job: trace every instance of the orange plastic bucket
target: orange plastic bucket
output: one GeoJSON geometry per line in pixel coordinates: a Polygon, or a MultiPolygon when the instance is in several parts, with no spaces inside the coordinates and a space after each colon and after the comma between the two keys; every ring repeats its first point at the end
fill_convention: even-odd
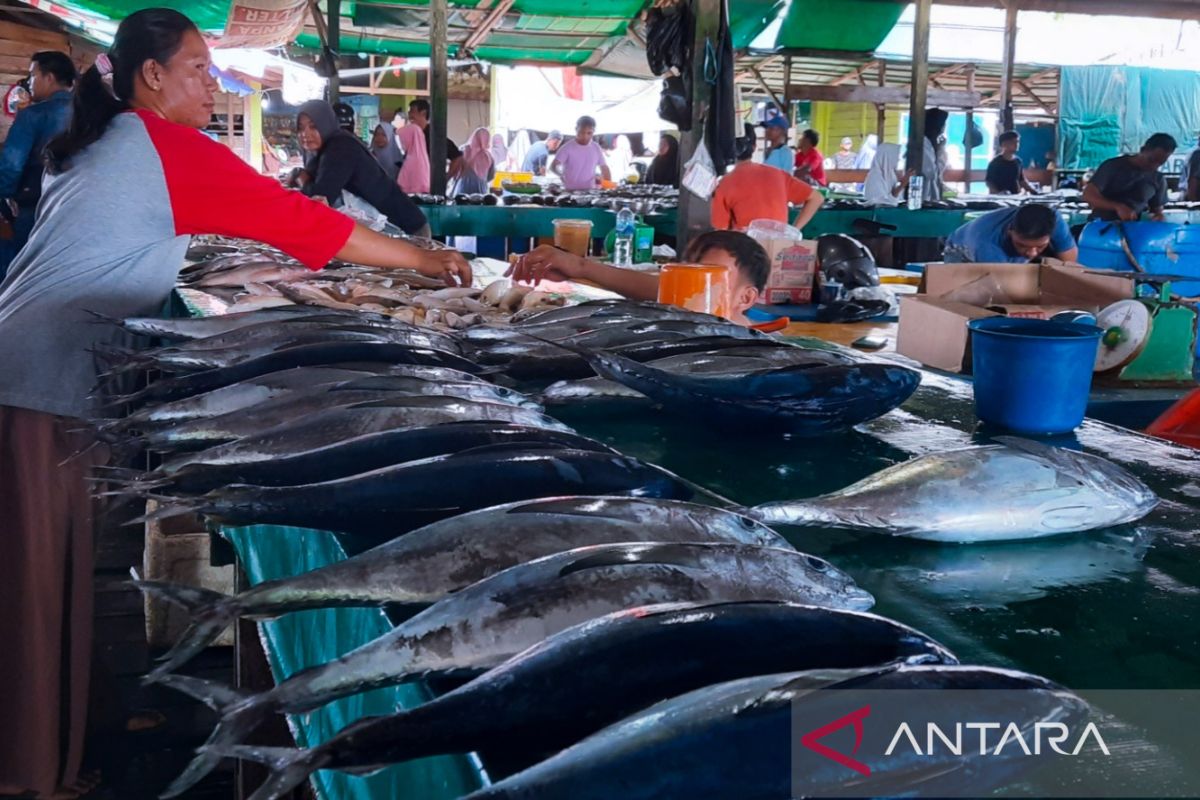
{"type": "Polygon", "coordinates": [[[692,311],[726,317],[730,314],[731,279],[729,267],[724,266],[674,263],[663,266],[660,272],[658,302],[685,308],[692,311]]]}

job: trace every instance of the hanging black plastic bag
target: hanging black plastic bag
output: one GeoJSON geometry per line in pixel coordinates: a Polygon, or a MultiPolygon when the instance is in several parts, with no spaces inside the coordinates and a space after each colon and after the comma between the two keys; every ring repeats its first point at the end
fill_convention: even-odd
{"type": "Polygon", "coordinates": [[[674,125],[681,131],[688,131],[692,128],[690,94],[682,77],[678,76],[670,76],[663,81],[663,87],[658,108],[658,114],[661,119],[674,125]]]}

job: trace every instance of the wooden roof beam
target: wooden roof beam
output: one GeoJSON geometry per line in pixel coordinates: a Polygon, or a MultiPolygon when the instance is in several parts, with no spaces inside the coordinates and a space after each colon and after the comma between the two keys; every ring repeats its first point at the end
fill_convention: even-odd
{"type": "MultiPolygon", "coordinates": [[[[790,102],[803,100],[816,101],[885,104],[908,104],[910,97],[910,86],[883,87],[854,85],[840,86],[813,84],[793,84],[788,89],[786,99],[790,102]]],[[[974,108],[979,106],[983,98],[979,92],[959,91],[951,91],[932,89],[927,91],[926,106],[932,106],[956,108],[974,108]]]]}
{"type": "Polygon", "coordinates": [[[492,0],[481,0],[478,9],[489,9],[487,13],[471,32],[462,45],[462,52],[469,54],[477,47],[484,42],[493,29],[500,24],[504,16],[514,5],[515,0],[500,0],[495,6],[491,6],[492,0]]]}
{"type": "Polygon", "coordinates": [[[841,85],[848,82],[858,81],[859,83],[863,83],[862,77],[864,73],[872,69],[878,64],[878,60],[872,60],[832,81],[831,85],[841,85]]]}

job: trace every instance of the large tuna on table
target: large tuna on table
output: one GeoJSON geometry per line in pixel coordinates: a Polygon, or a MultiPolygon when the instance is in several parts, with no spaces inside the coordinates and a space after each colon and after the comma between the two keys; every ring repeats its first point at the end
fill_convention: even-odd
{"type": "Polygon", "coordinates": [[[1012,437],[997,437],[998,444],[929,454],[892,466],[840,491],[810,499],[761,504],[747,513],[770,524],[860,529],[937,541],[970,543],[1042,537],[1114,526],[1140,519],[1158,504],[1157,496],[1135,476],[1102,457],[1012,437]]]}

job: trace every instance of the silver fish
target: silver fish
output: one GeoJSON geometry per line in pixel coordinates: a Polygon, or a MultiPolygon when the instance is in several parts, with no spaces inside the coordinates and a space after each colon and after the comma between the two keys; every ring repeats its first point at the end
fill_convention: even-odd
{"type": "MultiPolygon", "coordinates": [[[[677,374],[733,374],[768,369],[774,366],[805,364],[816,366],[853,363],[852,359],[836,353],[791,347],[770,348],[752,347],[671,356],[646,362],[650,366],[677,374]]],[[[594,377],[578,380],[559,381],[544,389],[542,400],[548,404],[560,404],[608,398],[648,399],[642,393],[606,378],[594,377]]]]}
{"type": "Polygon", "coordinates": [[[515,565],[582,546],[628,542],[729,542],[789,549],[789,543],[771,529],[734,512],[680,501],[622,497],[579,497],[514,503],[459,515],[427,526],[346,560],[296,576],[260,584],[233,597],[191,587],[147,581],[137,584],[148,593],[159,595],[190,610],[193,626],[150,675],[155,678],[174,670],[198,653],[239,617],[272,618],[297,610],[348,605],[429,605],[455,591],[515,565]]]}
{"type": "Polygon", "coordinates": [[[857,528],[936,541],[970,543],[1035,538],[1116,526],[1142,518],[1158,504],[1158,497],[1136,477],[1110,461],[1094,455],[1054,447],[1014,437],[997,437],[997,444],[926,455],[886,469],[843,490],[811,499],[762,504],[746,512],[769,524],[857,528]]]}
{"type": "MultiPolygon", "coordinates": [[[[271,712],[306,712],[339,698],[433,673],[472,674],[494,667],[522,650],[573,625],[627,608],[660,603],[777,600],[856,610],[869,608],[874,599],[834,566],[793,550],[735,544],[618,544],[578,548],[510,568],[447,597],[373,641],[329,663],[303,671],[264,693],[232,699],[230,689],[214,689],[206,682],[170,675],[160,681],[217,707],[224,716],[207,743],[219,747],[239,742],[271,712]]],[[[177,796],[210,771],[221,757],[205,748],[164,796],[177,796]]]]}

